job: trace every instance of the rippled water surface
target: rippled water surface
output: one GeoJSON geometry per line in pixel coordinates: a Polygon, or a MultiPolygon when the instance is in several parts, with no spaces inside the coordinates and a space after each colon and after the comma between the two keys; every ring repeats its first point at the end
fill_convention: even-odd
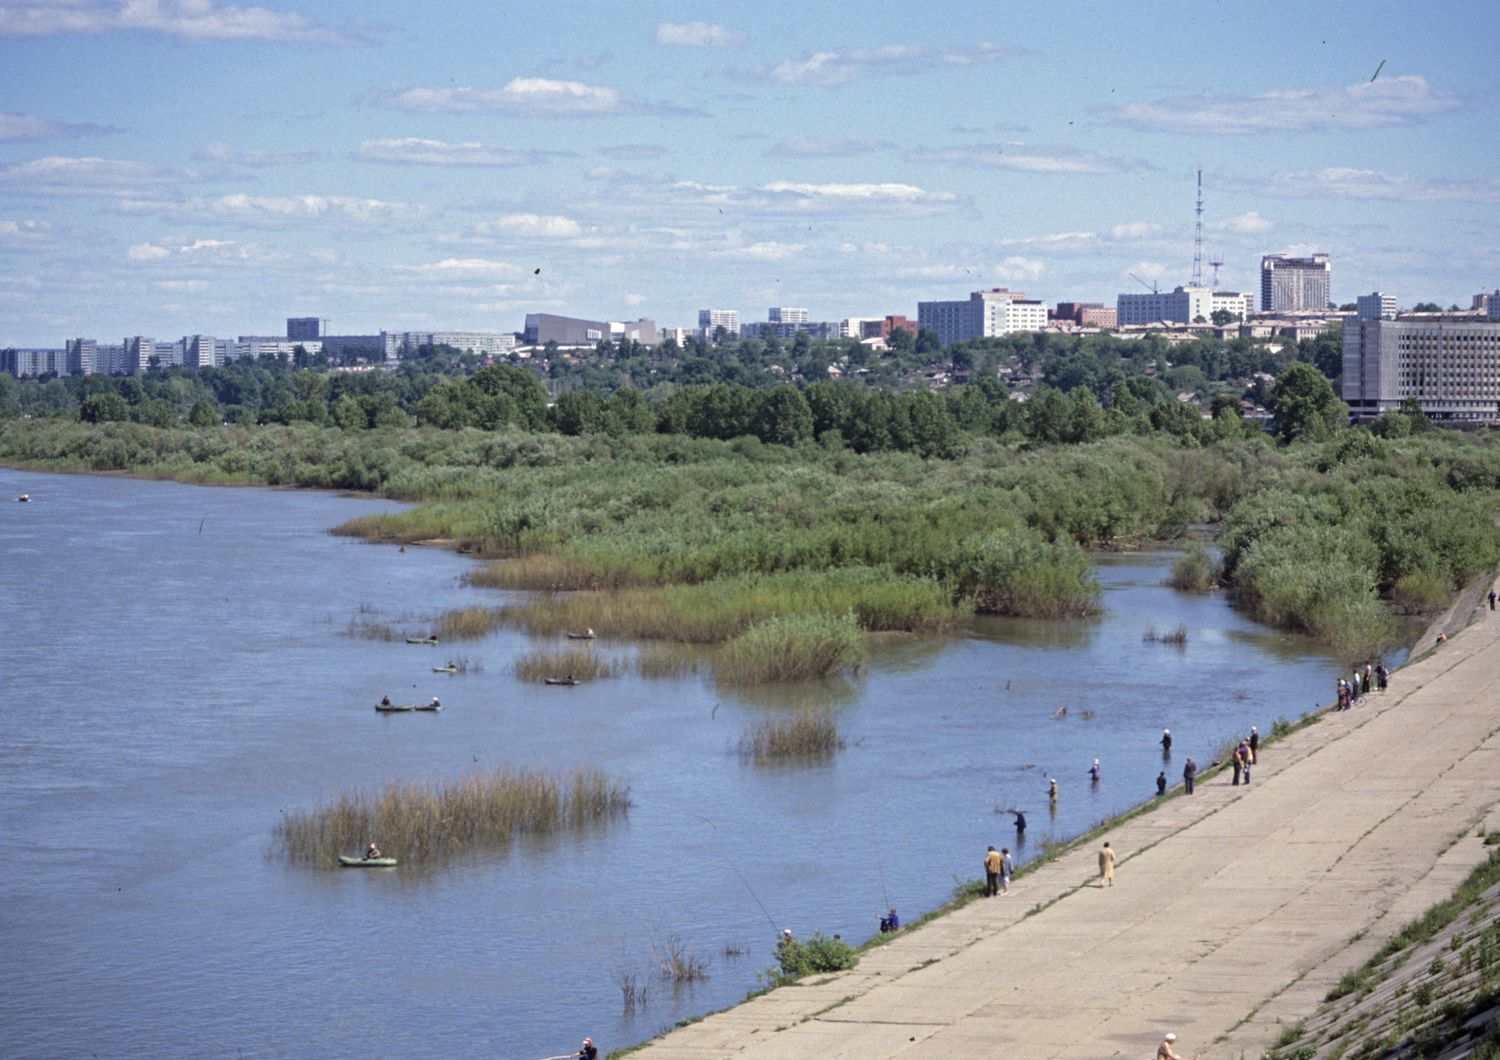
{"type": "MultiPolygon", "coordinates": [[[[1162,587],[1170,553],[1103,557],[1104,615],[1086,623],[975,619],[958,638],[881,640],[865,675],[811,686],[724,693],[703,677],[650,682],[630,675],[570,689],[520,684],[509,667],[529,639],[507,630],[465,646],[430,648],[344,636],[352,619],[416,629],[441,609],[501,598],[460,584],[468,559],[438,550],[368,546],[324,532],[343,520],[393,504],[318,494],[0,471],[0,803],[8,809],[0,840],[0,1016],[6,1056],[304,1055],[419,1055],[536,1057],[572,1051],[585,1033],[611,1049],[743,996],[770,964],[777,928],[867,938],[888,901],[909,918],[944,901],[957,878],[978,876],[985,844],[1015,845],[1006,805],[1029,812],[1028,852],[1149,796],[1162,761],[1157,741],[1164,725],[1177,736],[1169,777],[1190,753],[1202,764],[1227,736],[1302,713],[1327,696],[1338,666],[1300,641],[1249,623],[1219,596],[1193,597],[1162,587]],[[585,835],[558,836],[437,870],[347,871],[290,866],[267,854],[279,811],[392,779],[434,780],[503,764],[564,769],[595,763],[631,784],[630,815],[585,835]],[[829,765],[768,769],[743,762],[732,748],[754,720],[805,701],[834,705],[848,745],[829,765]],[[648,976],[652,950],[674,937],[709,964],[710,979],[676,992],[648,976]],[[386,691],[396,698],[443,696],[443,714],[377,716],[370,707],[386,691]],[[635,969],[653,996],[634,1016],[623,1013],[615,975],[635,969]],[[450,677],[429,672],[454,651],[482,662],[482,672],[450,677]],[[1145,629],[1188,629],[1185,649],[1141,642],[1145,629]],[[1048,773],[1062,786],[1054,817],[1042,792],[1048,773]],[[1091,790],[1085,769],[1101,758],[1104,781],[1091,790]]],[[[634,646],[600,643],[599,650],[630,657],[634,646]]]]}

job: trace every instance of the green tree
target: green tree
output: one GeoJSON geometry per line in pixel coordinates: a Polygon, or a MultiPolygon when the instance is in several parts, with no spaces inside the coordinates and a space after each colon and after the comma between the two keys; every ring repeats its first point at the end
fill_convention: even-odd
{"type": "Polygon", "coordinates": [[[217,426],[221,423],[220,413],[216,405],[207,399],[200,399],[190,409],[187,422],[192,426],[201,428],[217,426]]]}
{"type": "Polygon", "coordinates": [[[764,443],[794,446],[813,436],[813,415],[808,403],[802,393],[790,385],[781,385],[761,394],[750,425],[754,433],[764,443]]]}
{"type": "Polygon", "coordinates": [[[604,432],[606,424],[605,403],[598,395],[581,391],[568,391],[560,395],[552,410],[553,425],[558,432],[567,435],[579,435],[604,432]]]}
{"type": "Polygon", "coordinates": [[[131,409],[125,400],[115,393],[95,393],[85,397],[80,407],[79,417],[82,422],[95,423],[127,421],[131,418],[131,409]]]}
{"type": "Polygon", "coordinates": [[[1284,443],[1299,440],[1323,441],[1345,425],[1348,409],[1336,396],[1327,377],[1312,365],[1300,362],[1287,367],[1278,378],[1272,391],[1269,408],[1274,418],[1274,430],[1278,439],[1284,443]]]}
{"type": "Polygon", "coordinates": [[[1239,315],[1230,310],[1221,308],[1212,312],[1211,316],[1211,320],[1214,326],[1222,327],[1232,322],[1240,319],[1239,315]]]}

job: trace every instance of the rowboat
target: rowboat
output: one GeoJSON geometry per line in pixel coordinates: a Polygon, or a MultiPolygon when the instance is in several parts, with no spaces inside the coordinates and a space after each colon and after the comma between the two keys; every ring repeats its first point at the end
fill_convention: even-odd
{"type": "Polygon", "coordinates": [[[339,854],[338,859],[341,866],[346,867],[369,868],[383,868],[396,866],[399,861],[394,857],[364,858],[339,854]]]}
{"type": "Polygon", "coordinates": [[[30,500],[29,494],[23,493],[17,498],[18,502],[29,502],[30,500]]]}
{"type": "Polygon", "coordinates": [[[421,638],[409,637],[405,638],[406,643],[416,645],[434,645],[438,644],[438,638],[434,636],[426,638],[421,638]]]}
{"type": "Polygon", "coordinates": [[[416,705],[413,709],[420,712],[436,712],[442,710],[442,706],[437,703],[416,705]]]}
{"type": "Polygon", "coordinates": [[[385,704],[377,703],[374,709],[378,712],[390,713],[393,712],[410,712],[416,709],[415,705],[411,704],[385,704]]]}
{"type": "Polygon", "coordinates": [[[548,685],[571,686],[579,684],[579,682],[576,678],[567,677],[563,678],[544,678],[544,683],[548,685]]]}
{"type": "Polygon", "coordinates": [[[459,672],[457,666],[432,666],[432,672],[437,673],[444,673],[455,674],[459,672]]]}
{"type": "Polygon", "coordinates": [[[595,634],[590,631],[580,633],[566,632],[567,639],[575,640],[591,640],[595,639],[595,634]]]}

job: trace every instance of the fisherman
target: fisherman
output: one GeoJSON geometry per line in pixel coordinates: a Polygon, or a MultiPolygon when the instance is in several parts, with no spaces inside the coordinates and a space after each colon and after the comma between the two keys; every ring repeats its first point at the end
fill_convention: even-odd
{"type": "Polygon", "coordinates": [[[879,918],[879,929],[881,933],[893,933],[900,929],[900,923],[896,909],[893,907],[889,909],[888,914],[879,918]]]}
{"type": "Polygon", "coordinates": [[[1055,778],[1051,778],[1049,782],[1048,796],[1050,801],[1055,803],[1058,796],[1058,786],[1055,778]]]}
{"type": "Polygon", "coordinates": [[[383,855],[375,842],[369,843],[363,856],[363,860],[370,860],[382,858],[383,855]]]}
{"type": "Polygon", "coordinates": [[[388,694],[382,697],[380,705],[383,706],[391,706],[391,701],[388,694]]]}
{"type": "Polygon", "coordinates": [[[1172,737],[1169,729],[1164,728],[1160,743],[1163,749],[1164,754],[1169,754],[1172,746],[1172,737]]]}
{"type": "Polygon", "coordinates": [[[1015,822],[1015,829],[1019,840],[1024,838],[1024,833],[1026,829],[1026,818],[1023,812],[1015,809],[1008,811],[1013,815],[1015,822]]]}
{"type": "Polygon", "coordinates": [[[591,626],[585,629],[585,637],[589,639],[594,639],[595,635],[594,631],[591,626]]]}
{"type": "Polygon", "coordinates": [[[441,706],[439,698],[435,695],[432,699],[430,706],[435,709],[441,706]]]}
{"type": "Polygon", "coordinates": [[[598,1055],[598,1051],[591,1038],[586,1037],[583,1041],[580,1049],[577,1055],[582,1060],[597,1060],[598,1055]]]}
{"type": "Polygon", "coordinates": [[[1159,774],[1156,780],[1156,792],[1158,796],[1164,796],[1167,786],[1167,780],[1164,769],[1159,774]]]}
{"type": "Polygon", "coordinates": [[[1250,752],[1250,756],[1249,760],[1250,764],[1254,764],[1258,757],[1258,748],[1260,738],[1256,727],[1252,725],[1248,739],[1248,745],[1250,752]]]}
{"type": "Polygon", "coordinates": [[[1099,759],[1095,758],[1089,770],[1089,774],[1092,784],[1099,784],[1101,769],[1099,759]]]}
{"type": "Polygon", "coordinates": [[[778,941],[778,948],[789,947],[795,945],[792,929],[784,928],[778,941]]]}

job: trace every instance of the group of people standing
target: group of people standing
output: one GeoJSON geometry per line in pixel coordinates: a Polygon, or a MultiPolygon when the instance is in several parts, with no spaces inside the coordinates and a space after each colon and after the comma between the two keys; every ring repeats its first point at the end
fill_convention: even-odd
{"type": "Polygon", "coordinates": [[[1382,661],[1372,666],[1367,663],[1361,668],[1358,664],[1354,665],[1350,678],[1339,677],[1337,695],[1337,710],[1348,710],[1356,699],[1375,690],[1385,694],[1388,686],[1389,673],[1382,661]]]}

